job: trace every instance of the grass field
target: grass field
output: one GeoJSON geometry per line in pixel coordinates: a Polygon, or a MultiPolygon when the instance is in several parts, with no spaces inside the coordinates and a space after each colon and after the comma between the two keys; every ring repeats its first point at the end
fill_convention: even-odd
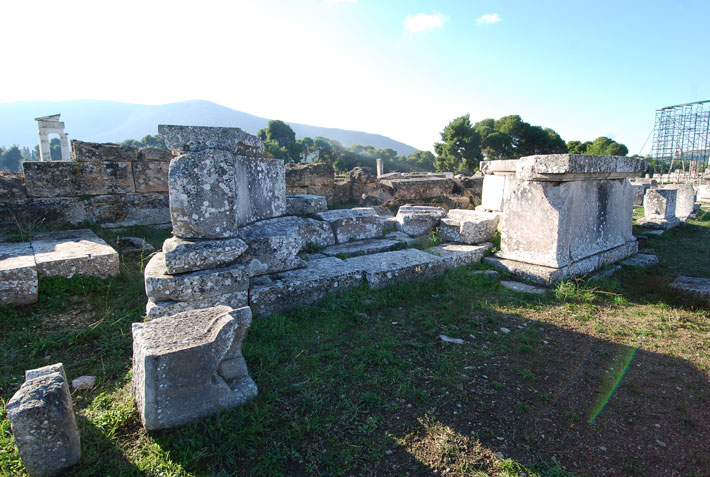
{"type": "MultiPolygon", "coordinates": [[[[469,475],[710,475],[710,312],[670,296],[666,286],[678,274],[710,277],[710,213],[647,243],[659,255],[660,265],[647,270],[625,269],[606,282],[573,281],[561,284],[542,297],[511,292],[466,266],[435,279],[374,292],[365,287],[283,315],[255,319],[243,350],[260,395],[244,406],[172,431],[148,433],[141,427],[130,393],[131,323],[142,320],[145,304],[141,271],[148,257],[122,256],[121,275],[108,280],[83,278],[41,280],[38,305],[0,308],[0,475],[24,474],[5,413],[5,404],[22,383],[24,370],[62,361],[70,379],[87,374],[99,377],[94,390],[72,392],[82,443],[82,460],[66,475],[469,475]],[[441,342],[440,334],[465,340],[463,345],[441,342]]],[[[158,248],[167,232],[133,228],[120,234],[144,236],[158,248]]],[[[116,234],[96,229],[107,241],[116,234]]]]}

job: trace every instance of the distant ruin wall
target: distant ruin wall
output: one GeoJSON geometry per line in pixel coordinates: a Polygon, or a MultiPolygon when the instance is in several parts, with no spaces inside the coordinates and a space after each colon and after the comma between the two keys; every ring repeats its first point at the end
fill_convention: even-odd
{"type": "Polygon", "coordinates": [[[100,144],[72,140],[72,161],[27,162],[23,164],[24,174],[12,174],[0,175],[0,226],[29,222],[68,223],[76,224],[86,221],[110,227],[138,225],[161,225],[170,223],[168,192],[168,171],[171,153],[160,149],[126,147],[114,144],[100,144]]]}

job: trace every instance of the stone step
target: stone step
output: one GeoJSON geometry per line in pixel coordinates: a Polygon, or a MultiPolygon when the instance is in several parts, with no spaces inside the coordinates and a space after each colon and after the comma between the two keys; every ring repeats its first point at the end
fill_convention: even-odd
{"type": "Polygon", "coordinates": [[[38,273],[33,251],[29,243],[0,243],[0,301],[3,305],[16,304],[28,304],[38,302],[38,273]]]}
{"type": "Polygon", "coordinates": [[[406,249],[356,257],[345,260],[347,266],[363,273],[371,289],[380,289],[385,288],[398,281],[411,281],[428,278],[441,274],[446,268],[446,262],[436,255],[416,249],[406,249]]]}
{"type": "Polygon", "coordinates": [[[346,243],[351,240],[361,240],[371,238],[378,238],[382,237],[384,229],[383,218],[379,216],[374,208],[368,207],[332,210],[324,212],[316,213],[315,216],[331,225],[337,243],[346,243]]]}
{"type": "Polygon", "coordinates": [[[38,272],[40,276],[59,276],[70,278],[75,275],[96,276],[102,278],[118,275],[119,269],[119,255],[114,249],[88,229],[73,230],[42,233],[35,235],[31,242],[31,246],[34,252],[38,272]]]}
{"type": "Polygon", "coordinates": [[[395,218],[396,229],[411,236],[417,236],[429,234],[439,223],[440,219],[446,216],[446,210],[441,207],[423,206],[405,205],[400,207],[395,218]]]}
{"type": "Polygon", "coordinates": [[[386,251],[390,251],[404,246],[402,241],[386,238],[382,239],[368,239],[344,243],[331,246],[324,249],[322,253],[327,256],[333,256],[344,255],[348,257],[352,257],[377,253],[386,251]]]}
{"type": "Polygon", "coordinates": [[[481,243],[490,240],[497,230],[499,221],[499,214],[479,210],[453,209],[448,212],[446,217],[441,220],[440,227],[440,233],[443,240],[471,244],[481,243]]]}

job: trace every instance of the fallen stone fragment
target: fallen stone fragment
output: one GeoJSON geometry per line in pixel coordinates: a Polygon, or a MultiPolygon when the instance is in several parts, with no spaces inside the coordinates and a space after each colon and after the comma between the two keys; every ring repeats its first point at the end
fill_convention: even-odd
{"type": "Polygon", "coordinates": [[[234,263],[248,248],[247,244],[239,238],[205,240],[193,239],[183,239],[176,237],[171,237],[163,243],[163,251],[167,273],[174,274],[202,270],[224,266],[234,263]]]}
{"type": "Polygon", "coordinates": [[[440,258],[447,268],[453,268],[465,265],[476,264],[480,263],[486,251],[493,246],[490,242],[479,245],[470,245],[449,243],[427,249],[426,252],[430,253],[440,258]]]}
{"type": "Polygon", "coordinates": [[[114,240],[114,244],[120,253],[126,254],[131,253],[149,253],[154,251],[154,247],[149,243],[143,239],[138,237],[118,237],[114,240]]]}
{"type": "Polygon", "coordinates": [[[286,215],[308,215],[327,210],[327,202],[325,197],[321,196],[305,194],[286,196],[286,215]]]}
{"type": "Polygon", "coordinates": [[[484,242],[490,239],[495,233],[498,227],[499,219],[498,214],[477,210],[453,209],[448,212],[446,218],[441,219],[440,232],[443,240],[458,242],[462,242],[466,244],[476,244],[484,242]]]}
{"type": "Polygon", "coordinates": [[[27,379],[7,404],[7,415],[10,421],[12,433],[25,469],[30,476],[52,476],[77,463],[80,458],[80,441],[69,390],[62,364],[26,371],[27,379]]]}
{"type": "Polygon", "coordinates": [[[144,275],[146,295],[155,302],[168,300],[192,302],[212,296],[248,290],[248,279],[247,272],[244,266],[237,264],[226,267],[174,275],[168,274],[165,264],[165,255],[161,252],[155,255],[146,266],[144,275]]]}
{"type": "Polygon", "coordinates": [[[432,231],[435,227],[439,225],[439,221],[446,216],[446,210],[441,207],[405,205],[400,207],[396,216],[397,224],[397,230],[404,232],[411,236],[425,235],[432,231]]]}
{"type": "Polygon", "coordinates": [[[28,304],[38,302],[38,279],[37,268],[32,248],[29,243],[0,243],[0,303],[4,305],[15,304],[28,304]]]}
{"type": "Polygon", "coordinates": [[[684,276],[679,276],[670,284],[670,289],[679,295],[684,296],[703,303],[707,306],[710,306],[710,278],[704,278],[684,276]]]}
{"type": "Polygon", "coordinates": [[[250,288],[250,305],[256,315],[266,316],[290,309],[296,306],[314,303],[328,295],[342,292],[356,288],[363,282],[363,272],[350,266],[344,261],[334,257],[310,260],[305,268],[274,274],[259,277],[252,280],[250,288]]]}
{"type": "Polygon", "coordinates": [[[247,307],[236,309],[221,306],[201,310],[189,311],[143,323],[133,323],[133,388],[137,407],[144,427],[149,430],[167,429],[184,425],[195,420],[244,403],[257,395],[257,387],[250,377],[241,351],[243,341],[251,324],[251,310],[247,307]]]}
{"type": "Polygon", "coordinates": [[[541,295],[547,293],[548,289],[518,282],[512,281],[504,280],[499,283],[504,287],[517,292],[521,292],[541,295]]]}
{"type": "Polygon", "coordinates": [[[398,250],[351,258],[345,260],[346,264],[352,268],[363,272],[369,285],[373,289],[381,289],[399,281],[412,281],[429,278],[443,273],[446,268],[446,262],[435,255],[415,249],[398,250]]]}
{"type": "Polygon", "coordinates": [[[369,207],[333,210],[317,213],[316,216],[320,219],[330,224],[337,243],[343,243],[353,240],[359,240],[382,237],[384,229],[383,224],[383,219],[379,216],[373,208],[369,207]]]}
{"type": "Polygon", "coordinates": [[[507,328],[503,327],[502,328],[501,326],[500,331],[506,334],[510,333],[511,330],[507,328]]]}
{"type": "Polygon", "coordinates": [[[104,278],[117,275],[119,271],[119,254],[89,229],[79,229],[66,231],[39,233],[34,236],[31,242],[31,246],[34,252],[39,276],[58,276],[69,278],[75,275],[94,276],[104,278]]]}
{"type": "Polygon", "coordinates": [[[638,253],[622,261],[621,264],[628,266],[646,268],[655,265],[659,263],[658,257],[655,255],[638,253]]]}
{"type": "Polygon", "coordinates": [[[90,389],[94,387],[96,382],[96,376],[82,376],[73,380],[72,381],[72,388],[79,390],[86,390],[90,389]]]}
{"type": "Polygon", "coordinates": [[[460,344],[465,344],[465,340],[457,338],[452,338],[445,335],[439,335],[440,338],[443,342],[448,343],[457,344],[462,345],[460,344]]]}
{"type": "Polygon", "coordinates": [[[326,248],[321,252],[327,256],[334,256],[343,255],[349,257],[364,255],[393,250],[398,247],[402,247],[402,243],[396,240],[386,239],[368,239],[338,244],[326,248]]]}

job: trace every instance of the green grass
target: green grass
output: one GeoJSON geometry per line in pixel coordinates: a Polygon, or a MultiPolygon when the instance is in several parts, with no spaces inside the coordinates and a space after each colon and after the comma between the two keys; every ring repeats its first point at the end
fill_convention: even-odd
{"type": "MultiPolygon", "coordinates": [[[[148,433],[141,427],[131,393],[131,323],[142,320],[145,306],[142,272],[148,257],[122,257],[120,275],[107,280],[82,277],[41,279],[37,305],[0,309],[0,475],[23,475],[5,411],[6,403],[22,383],[24,370],[62,361],[70,379],[87,374],[99,377],[95,389],[72,393],[82,440],[82,460],[66,475],[405,475],[530,475],[565,475],[576,461],[586,474],[594,475],[588,456],[598,452],[598,444],[582,449],[583,439],[599,435],[620,444],[643,437],[645,427],[619,434],[620,412],[641,420],[647,406],[663,420],[663,427],[677,424],[696,433],[708,431],[702,408],[707,405],[709,312],[679,302],[665,287],[679,260],[699,273],[710,268],[710,258],[705,253],[710,222],[698,220],[682,230],[648,241],[662,262],[655,270],[624,270],[606,281],[562,283],[544,297],[515,293],[501,287],[497,280],[473,273],[475,267],[461,267],[434,279],[373,291],[366,286],[280,315],[255,319],[244,344],[244,354],[260,395],[246,405],[174,430],[148,433]],[[693,392],[696,402],[659,403],[657,390],[644,385],[644,375],[665,386],[663,390],[683,389],[681,397],[693,392]],[[625,378],[619,371],[628,360],[629,345],[640,349],[625,378]],[[671,239],[682,244],[680,250],[695,254],[693,259],[679,258],[671,239]],[[441,334],[466,340],[464,345],[441,343],[441,334]],[[594,409],[602,409],[592,428],[586,416],[594,409]],[[558,427],[543,428],[552,420],[558,427]]],[[[118,234],[142,236],[158,247],[168,232],[141,229],[114,232],[94,228],[108,241],[118,234]]],[[[707,469],[699,459],[693,463],[676,454],[673,461],[700,475],[707,469]]],[[[623,456],[609,463],[623,470],[623,456]]],[[[643,458],[632,463],[643,474],[643,458]]],[[[674,437],[683,446],[684,433],[674,437]]]]}

